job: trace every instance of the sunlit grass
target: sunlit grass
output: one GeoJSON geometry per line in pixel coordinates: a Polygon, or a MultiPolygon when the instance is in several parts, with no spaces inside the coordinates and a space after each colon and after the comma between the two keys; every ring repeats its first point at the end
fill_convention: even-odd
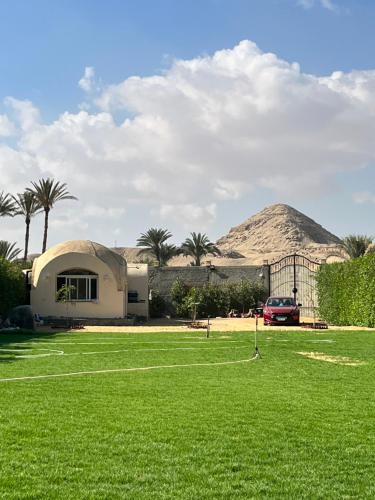
{"type": "MultiPolygon", "coordinates": [[[[147,371],[95,373],[61,377],[0,382],[0,431],[1,443],[0,466],[0,497],[12,499],[29,498],[103,499],[122,498],[373,498],[375,494],[373,458],[375,451],[375,402],[374,397],[375,363],[375,335],[370,332],[266,332],[259,333],[260,360],[229,365],[188,366],[147,371]],[[296,353],[301,351],[348,357],[368,363],[360,366],[347,366],[304,358],[296,353]]],[[[210,364],[251,358],[253,350],[253,333],[215,334],[207,341],[202,333],[174,334],[58,334],[38,336],[4,335],[0,337],[0,379],[154,366],[210,364]]]]}

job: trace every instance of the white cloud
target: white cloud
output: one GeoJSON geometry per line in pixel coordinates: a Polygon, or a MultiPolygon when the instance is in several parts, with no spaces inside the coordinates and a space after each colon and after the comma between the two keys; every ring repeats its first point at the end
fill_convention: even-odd
{"type": "Polygon", "coordinates": [[[185,204],[163,204],[160,206],[159,213],[162,219],[166,221],[175,220],[183,224],[185,228],[189,229],[189,228],[193,227],[192,224],[200,224],[205,230],[216,217],[216,204],[212,203],[206,206],[202,206],[198,204],[187,203],[185,204]]]}
{"type": "Polygon", "coordinates": [[[353,199],[355,203],[360,204],[366,204],[370,203],[371,204],[375,204],[375,194],[372,193],[368,191],[361,191],[363,192],[359,192],[353,193],[353,199]]]}
{"type": "Polygon", "coordinates": [[[327,9],[333,12],[338,12],[340,11],[340,7],[332,0],[297,0],[297,4],[301,6],[306,9],[310,9],[314,6],[317,5],[321,5],[322,7],[327,9]]]}
{"type": "Polygon", "coordinates": [[[15,128],[14,124],[10,121],[7,115],[0,115],[0,137],[7,137],[12,136],[15,132],[15,128]]]}
{"type": "Polygon", "coordinates": [[[298,64],[291,64],[270,53],[264,53],[251,41],[243,41],[232,49],[221,50],[210,56],[187,60],[176,60],[165,74],[145,78],[133,77],[116,84],[107,85],[96,99],[98,112],[64,113],[50,124],[41,123],[39,111],[30,102],[8,98],[7,102],[15,116],[13,120],[17,126],[18,142],[16,146],[0,146],[0,188],[13,191],[42,175],[51,175],[67,183],[72,193],[79,197],[80,203],[71,202],[74,223],[59,216],[61,231],[54,237],[58,240],[85,235],[103,241],[119,227],[142,216],[140,231],[146,226],[161,223],[177,230],[182,227],[198,231],[213,221],[223,200],[241,199],[254,190],[292,201],[297,197],[319,197],[324,190],[333,189],[337,174],[373,165],[375,158],[375,71],[336,72],[326,78],[302,73],[298,64]],[[117,124],[114,118],[122,110],[134,117],[117,124]]]}
{"type": "Polygon", "coordinates": [[[34,129],[39,124],[40,120],[40,114],[39,110],[35,107],[31,101],[27,100],[19,100],[9,96],[4,99],[5,105],[10,108],[10,112],[14,114],[15,120],[23,132],[27,132],[34,129]]]}
{"type": "Polygon", "coordinates": [[[78,84],[81,89],[88,93],[94,90],[96,86],[95,77],[95,71],[94,67],[88,66],[89,67],[85,67],[84,74],[80,80],[79,80],[78,84]]]}

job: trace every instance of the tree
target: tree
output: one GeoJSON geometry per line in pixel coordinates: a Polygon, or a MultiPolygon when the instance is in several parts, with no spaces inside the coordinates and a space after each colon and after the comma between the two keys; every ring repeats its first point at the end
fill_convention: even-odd
{"type": "Polygon", "coordinates": [[[346,251],[351,259],[360,257],[365,254],[367,249],[372,242],[374,238],[369,236],[363,235],[349,235],[342,239],[343,245],[346,251]]]}
{"type": "Polygon", "coordinates": [[[174,245],[168,244],[162,244],[160,248],[160,266],[167,266],[169,260],[178,255],[181,253],[181,250],[174,245]]]}
{"type": "Polygon", "coordinates": [[[67,200],[77,200],[76,197],[69,194],[66,183],[62,183],[50,178],[42,179],[37,182],[32,182],[33,188],[34,189],[28,188],[29,192],[33,193],[37,201],[45,212],[44,232],[42,253],[44,253],[47,245],[48,223],[50,211],[58,201],[67,200]]]}
{"type": "Polygon", "coordinates": [[[7,216],[13,216],[14,214],[14,204],[11,195],[3,192],[2,190],[0,193],[0,217],[7,216]]]}
{"type": "Polygon", "coordinates": [[[28,253],[29,235],[30,228],[31,218],[42,210],[42,208],[40,204],[36,198],[34,193],[29,191],[25,191],[25,192],[12,197],[15,205],[14,214],[23,216],[26,224],[25,241],[24,255],[23,259],[26,263],[28,253]]]}
{"type": "Polygon", "coordinates": [[[202,258],[209,254],[214,255],[221,255],[220,250],[216,247],[214,243],[210,242],[206,234],[191,232],[191,238],[187,238],[183,244],[182,243],[181,249],[185,256],[190,256],[194,258],[194,262],[191,263],[195,266],[200,266],[202,258]]]}
{"type": "Polygon", "coordinates": [[[11,243],[7,241],[1,240],[0,241],[0,258],[1,258],[8,261],[12,261],[16,259],[19,254],[20,254],[21,250],[15,247],[16,243],[11,243]]]}
{"type": "MultiPolygon", "coordinates": [[[[76,287],[73,285],[67,285],[65,284],[57,291],[56,296],[56,301],[59,302],[64,303],[66,307],[66,315],[68,319],[69,317],[69,307],[71,304],[71,306],[75,305],[71,298],[72,294],[76,291],[76,287]]],[[[71,327],[73,326],[73,322],[72,318],[69,322],[69,326],[71,327]]]]}
{"type": "Polygon", "coordinates": [[[154,256],[157,262],[159,267],[166,265],[169,260],[181,251],[176,246],[164,243],[172,236],[167,229],[151,228],[146,233],[142,233],[140,238],[137,241],[137,246],[144,247],[140,251],[140,253],[148,253],[154,256]]]}
{"type": "Polygon", "coordinates": [[[8,312],[14,307],[20,305],[25,304],[25,279],[19,266],[5,259],[0,256],[0,318],[5,318],[8,312]]]}

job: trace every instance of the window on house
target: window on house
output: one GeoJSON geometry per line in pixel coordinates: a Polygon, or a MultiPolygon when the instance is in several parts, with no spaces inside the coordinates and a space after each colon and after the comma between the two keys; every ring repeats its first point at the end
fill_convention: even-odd
{"type": "Polygon", "coordinates": [[[98,296],[98,276],[94,273],[90,271],[78,269],[70,269],[72,270],[65,271],[57,276],[56,283],[56,293],[64,286],[73,287],[70,292],[70,301],[88,301],[97,300],[98,296]]]}
{"type": "Polygon", "coordinates": [[[137,303],[139,302],[138,297],[138,292],[136,291],[129,291],[128,294],[128,303],[137,303]]]}

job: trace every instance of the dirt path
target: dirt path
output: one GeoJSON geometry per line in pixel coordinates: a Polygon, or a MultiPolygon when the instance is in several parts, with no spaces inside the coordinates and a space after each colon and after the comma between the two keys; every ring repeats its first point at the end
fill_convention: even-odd
{"type": "MultiPolygon", "coordinates": [[[[94,332],[138,332],[142,333],[161,332],[193,332],[206,331],[203,329],[192,329],[187,326],[187,322],[176,320],[171,320],[164,319],[160,320],[152,320],[144,324],[133,326],[87,326],[81,331],[94,332]]],[[[220,332],[255,331],[255,318],[215,318],[210,320],[211,331],[220,332]]],[[[261,318],[258,324],[259,331],[287,331],[296,330],[296,327],[279,326],[265,327],[261,318]]],[[[331,326],[330,330],[364,330],[375,331],[375,329],[360,327],[337,327],[331,326]]],[[[200,322],[205,325],[207,324],[207,319],[200,322]]],[[[314,330],[315,332],[324,333],[324,331],[314,330]]],[[[304,329],[300,331],[306,331],[304,329]]]]}

